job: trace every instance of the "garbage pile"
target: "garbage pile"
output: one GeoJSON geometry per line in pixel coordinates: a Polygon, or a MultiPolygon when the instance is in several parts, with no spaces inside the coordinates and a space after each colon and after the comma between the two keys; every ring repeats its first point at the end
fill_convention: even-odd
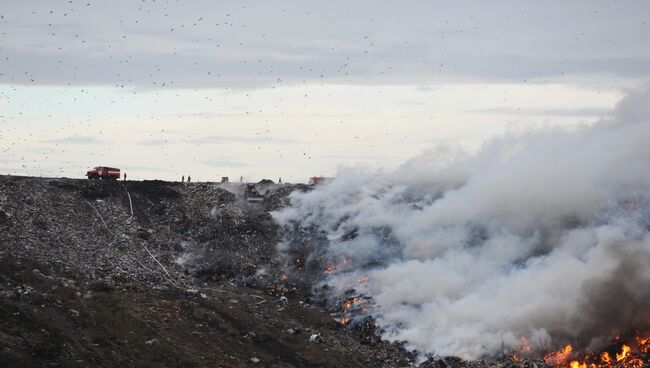
{"type": "MultiPolygon", "coordinates": [[[[0,360],[7,366],[138,366],[239,367],[250,366],[417,367],[417,354],[399,345],[382,342],[371,318],[345,326],[332,318],[330,306],[318,300],[307,282],[288,278],[283,262],[277,255],[278,229],[269,212],[288,204],[291,191],[311,189],[303,185],[264,183],[259,190],[264,199],[260,202],[248,202],[244,196],[244,183],[177,183],[158,181],[118,182],[0,176],[0,360]]],[[[449,361],[430,360],[421,365],[458,367],[449,361]]],[[[506,367],[503,363],[475,363],[477,367],[506,367]]]]}

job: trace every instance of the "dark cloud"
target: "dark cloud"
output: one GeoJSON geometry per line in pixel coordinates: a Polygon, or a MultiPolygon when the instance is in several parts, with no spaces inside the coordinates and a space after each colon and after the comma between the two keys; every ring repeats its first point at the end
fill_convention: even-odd
{"type": "Polygon", "coordinates": [[[302,83],[368,84],[431,84],[439,82],[490,81],[592,81],[599,75],[621,78],[644,78],[650,75],[650,39],[644,36],[650,31],[647,16],[650,11],[650,2],[634,1],[621,4],[602,1],[577,1],[569,3],[558,1],[496,1],[489,4],[473,1],[444,2],[416,1],[406,6],[395,3],[378,4],[370,1],[321,3],[292,1],[271,2],[199,1],[190,3],[132,2],[127,0],[88,3],[40,1],[13,2],[3,9],[0,71],[0,83],[11,84],[136,86],[142,88],[266,87],[302,83]]]}

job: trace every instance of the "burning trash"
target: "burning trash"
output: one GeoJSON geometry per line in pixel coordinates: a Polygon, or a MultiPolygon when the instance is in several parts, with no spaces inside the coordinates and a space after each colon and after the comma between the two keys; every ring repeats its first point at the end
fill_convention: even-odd
{"type": "Polygon", "coordinates": [[[350,324],[354,321],[355,323],[366,318],[367,319],[369,306],[371,302],[370,298],[356,296],[354,297],[350,297],[345,299],[340,302],[335,312],[331,313],[335,321],[344,326],[350,324]]]}
{"type": "Polygon", "coordinates": [[[315,190],[292,193],[289,206],[273,213],[283,237],[278,249],[290,272],[297,272],[312,285],[312,290],[334,308],[334,317],[340,324],[350,324],[360,300],[368,299],[371,313],[386,341],[401,342],[420,355],[456,356],[470,360],[496,356],[505,351],[514,351],[519,359],[540,358],[547,354],[545,364],[569,368],[617,366],[635,367],[647,359],[647,344],[621,338],[612,348],[604,347],[613,332],[648,326],[650,313],[650,158],[647,151],[650,128],[647,118],[633,120],[621,111],[638,96],[622,101],[612,118],[577,130],[545,130],[493,140],[474,154],[456,154],[431,150],[392,171],[341,169],[334,180],[319,184],[315,190]],[[302,261],[299,266],[290,260],[298,254],[302,261]],[[347,307],[349,297],[361,298],[347,307]],[[523,345],[520,336],[529,336],[523,345]],[[359,285],[357,277],[367,281],[359,285]],[[627,142],[617,146],[610,142],[627,142]]]}
{"type": "Polygon", "coordinates": [[[604,351],[588,353],[581,353],[574,351],[572,345],[568,345],[558,351],[547,354],[544,358],[545,362],[550,366],[567,368],[608,368],[612,367],[637,368],[645,367],[650,364],[650,333],[638,333],[628,342],[622,342],[621,337],[616,337],[614,343],[604,351]]]}

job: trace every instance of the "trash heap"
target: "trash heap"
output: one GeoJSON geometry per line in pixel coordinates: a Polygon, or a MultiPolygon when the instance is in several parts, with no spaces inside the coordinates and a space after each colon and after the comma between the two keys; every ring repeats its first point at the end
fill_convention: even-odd
{"type": "MultiPolygon", "coordinates": [[[[319,301],[307,283],[286,278],[284,265],[277,255],[278,229],[269,212],[289,204],[289,194],[296,190],[311,190],[305,185],[262,183],[258,190],[264,197],[261,202],[248,202],[244,196],[245,183],[180,183],[157,181],[136,181],[120,182],[0,176],[0,361],[6,366],[150,366],[225,367],[265,366],[290,367],[317,366],[328,367],[416,367],[417,354],[381,340],[371,318],[344,327],[333,318],[331,307],[319,301]]],[[[421,366],[461,367],[453,361],[431,358],[421,366]]],[[[506,367],[505,363],[472,362],[475,367],[506,367]]],[[[522,367],[529,367],[511,359],[505,361],[522,367]]]]}

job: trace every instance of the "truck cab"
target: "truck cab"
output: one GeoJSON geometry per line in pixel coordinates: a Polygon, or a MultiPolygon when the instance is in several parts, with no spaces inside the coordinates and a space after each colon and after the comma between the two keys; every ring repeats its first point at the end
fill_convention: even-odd
{"type": "Polygon", "coordinates": [[[316,177],[310,177],[309,180],[308,185],[311,186],[315,186],[332,180],[332,178],[328,177],[318,176],[314,176],[316,177]]]}
{"type": "Polygon", "coordinates": [[[90,179],[97,180],[95,179],[117,180],[120,176],[120,170],[121,169],[117,168],[98,166],[90,170],[88,170],[86,176],[90,179]]]}

